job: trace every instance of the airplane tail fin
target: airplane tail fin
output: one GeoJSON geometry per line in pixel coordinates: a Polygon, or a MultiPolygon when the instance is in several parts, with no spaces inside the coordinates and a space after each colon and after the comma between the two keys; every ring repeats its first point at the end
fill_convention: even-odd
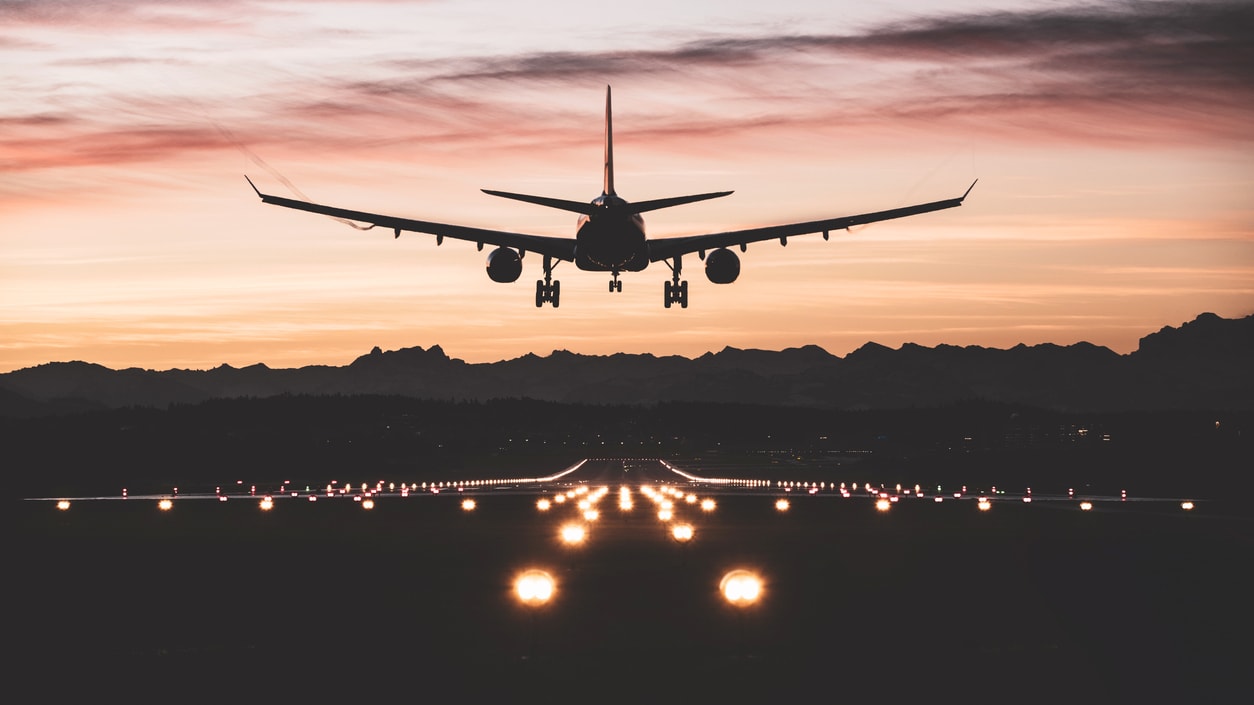
{"type": "Polygon", "coordinates": [[[603,195],[615,195],[613,167],[613,152],[611,100],[611,88],[607,84],[606,99],[605,128],[605,143],[604,174],[603,195]]]}

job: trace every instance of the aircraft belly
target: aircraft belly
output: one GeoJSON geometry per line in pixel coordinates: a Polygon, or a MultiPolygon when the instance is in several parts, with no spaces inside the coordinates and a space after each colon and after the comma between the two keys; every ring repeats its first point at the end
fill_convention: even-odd
{"type": "Polygon", "coordinates": [[[576,239],[575,262],[578,269],[592,271],[640,271],[647,267],[649,261],[644,233],[633,227],[609,228],[593,221],[585,224],[579,231],[576,239]]]}

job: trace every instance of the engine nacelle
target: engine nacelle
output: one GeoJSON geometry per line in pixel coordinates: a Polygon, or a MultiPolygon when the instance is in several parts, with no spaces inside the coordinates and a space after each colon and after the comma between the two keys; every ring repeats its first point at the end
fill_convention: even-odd
{"type": "Polygon", "coordinates": [[[720,248],[709,253],[705,259],[705,272],[710,282],[717,284],[728,284],[733,282],[737,279],[740,272],[740,262],[738,256],[730,250],[725,248],[720,248]]]}
{"type": "Polygon", "coordinates": [[[498,247],[489,254],[486,264],[487,274],[492,281],[500,283],[508,283],[516,281],[520,277],[522,270],[522,264],[520,255],[516,250],[505,247],[498,247]]]}

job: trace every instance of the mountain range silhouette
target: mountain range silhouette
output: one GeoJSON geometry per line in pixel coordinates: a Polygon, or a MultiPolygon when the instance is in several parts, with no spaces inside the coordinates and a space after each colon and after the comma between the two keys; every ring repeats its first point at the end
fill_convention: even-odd
{"type": "Polygon", "coordinates": [[[394,395],[426,399],[475,400],[526,398],[556,402],[635,405],[680,401],[851,409],[890,409],[937,406],[973,399],[1021,404],[1063,411],[1125,411],[1187,409],[1254,409],[1254,315],[1230,320],[1205,312],[1179,327],[1167,327],[1141,338],[1137,350],[1124,356],[1092,343],[1020,345],[1007,349],[906,344],[896,349],[870,342],[841,358],[813,345],[776,351],[728,348],[694,358],[645,354],[583,355],[560,350],[543,357],[532,354],[501,362],[471,364],[448,356],[439,345],[384,351],[377,347],[347,365],[273,369],[261,363],[237,369],[225,364],[209,370],[115,370],[87,362],[53,362],[0,375],[0,416],[23,417],[132,406],[151,407],[196,403],[211,399],[287,395],[394,395]]]}

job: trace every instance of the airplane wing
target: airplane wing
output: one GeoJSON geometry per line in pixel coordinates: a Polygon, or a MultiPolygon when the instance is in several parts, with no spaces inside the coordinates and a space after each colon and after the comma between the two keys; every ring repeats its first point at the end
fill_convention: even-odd
{"type": "Polygon", "coordinates": [[[345,209],[261,193],[246,175],[247,181],[264,203],[360,222],[393,230],[395,237],[399,237],[401,231],[417,232],[435,235],[439,244],[446,237],[483,244],[514,248],[524,252],[533,252],[560,260],[574,261],[575,239],[525,234],[431,222],[345,209]]]}
{"type": "Polygon", "coordinates": [[[829,231],[846,229],[850,227],[956,207],[961,205],[974,186],[975,181],[961,197],[870,213],[813,221],[718,233],[649,240],[650,261],[656,262],[671,259],[682,254],[700,252],[773,239],[780,239],[782,244],[787,237],[822,232],[826,238],[829,231]]]}

